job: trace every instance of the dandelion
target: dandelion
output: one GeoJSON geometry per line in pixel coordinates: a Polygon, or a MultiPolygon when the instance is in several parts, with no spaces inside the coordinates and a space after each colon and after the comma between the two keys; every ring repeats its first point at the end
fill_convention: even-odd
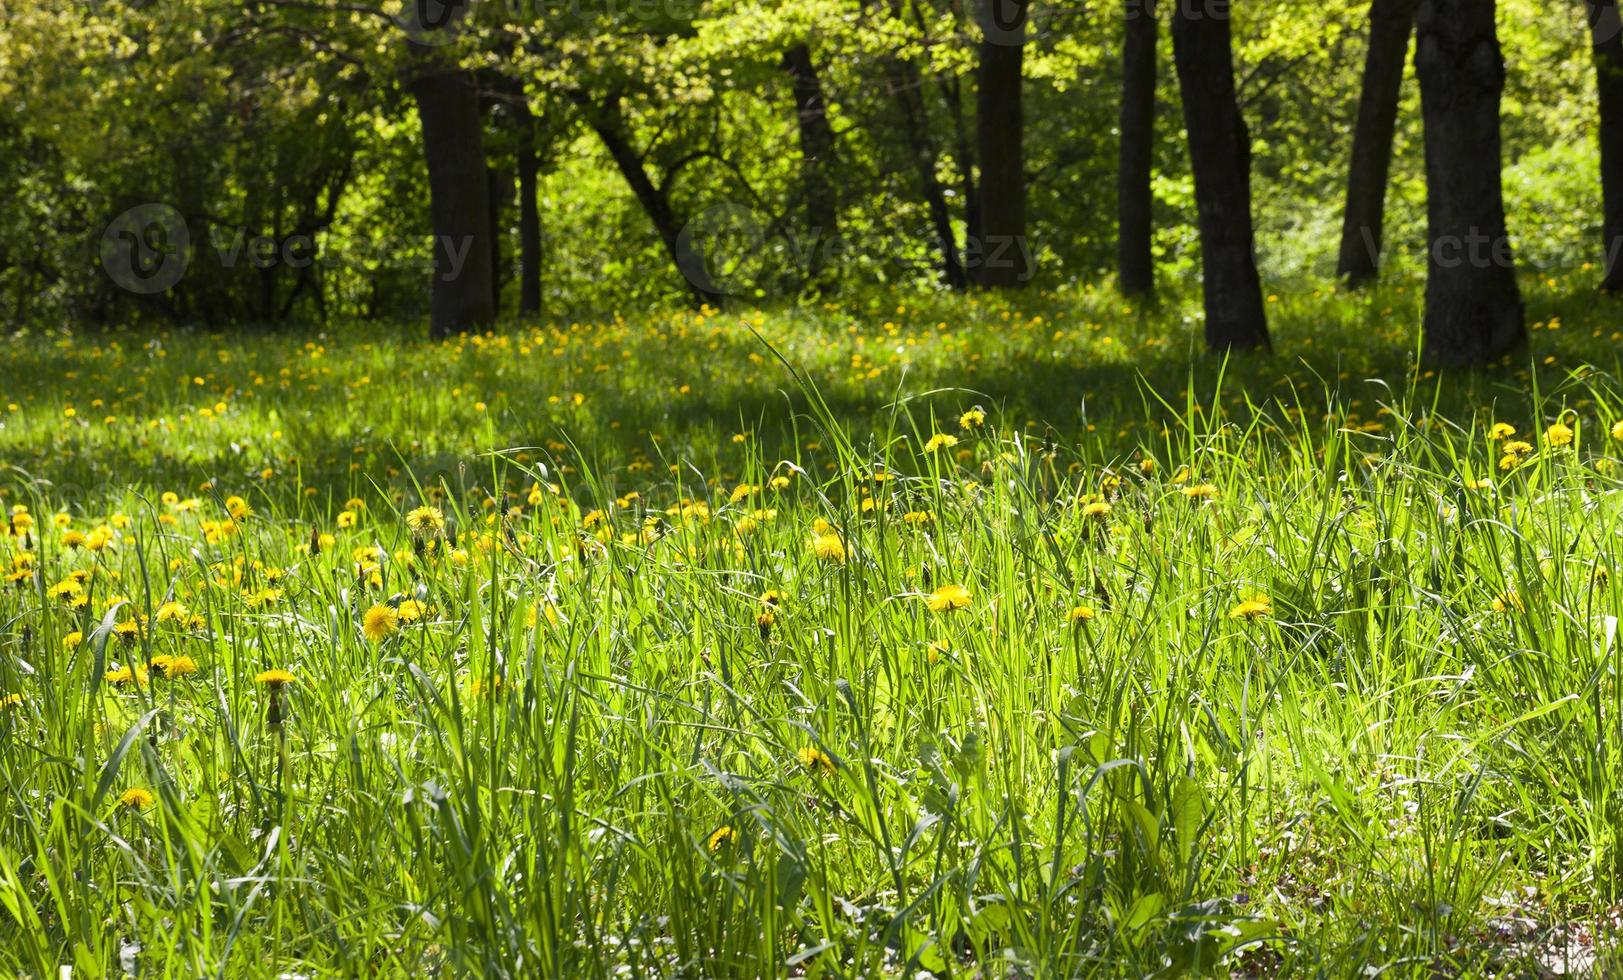
{"type": "Polygon", "coordinates": [[[847,555],[845,546],[838,534],[831,532],[816,534],[812,543],[812,551],[817,558],[826,562],[842,564],[846,561],[847,555]]]}
{"type": "Polygon", "coordinates": [[[797,759],[803,768],[814,773],[826,773],[833,772],[836,767],[832,758],[826,753],[817,748],[809,746],[800,749],[797,753],[797,759]]]}
{"type": "Polygon", "coordinates": [[[967,430],[978,428],[985,424],[986,416],[985,411],[977,407],[964,412],[958,419],[960,429],[967,430]]]}
{"type": "Polygon", "coordinates": [[[1612,425],[1610,432],[1613,439],[1617,441],[1623,441],[1623,419],[1612,425]]]}
{"type": "Polygon", "coordinates": [[[147,685],[148,673],[145,668],[133,665],[126,665],[121,667],[105,671],[103,680],[107,683],[117,686],[133,685],[139,687],[147,685]]]}
{"type": "Polygon", "coordinates": [[[1096,616],[1095,610],[1090,606],[1082,605],[1076,605],[1067,614],[1067,622],[1072,625],[1078,625],[1093,621],[1096,616]]]}
{"type": "Polygon", "coordinates": [[[408,512],[406,518],[407,527],[413,535],[419,538],[424,538],[441,533],[445,527],[445,518],[441,509],[424,504],[408,512]]]}
{"type": "Polygon", "coordinates": [[[177,601],[169,601],[161,604],[155,615],[156,621],[161,624],[167,624],[171,623],[180,624],[186,623],[190,617],[190,613],[186,606],[177,601]]]}
{"type": "Polygon", "coordinates": [[[1082,509],[1082,516],[1087,519],[1102,520],[1108,516],[1112,509],[1111,505],[1103,501],[1094,501],[1084,505],[1082,509]]]}
{"type": "Polygon", "coordinates": [[[1516,429],[1512,425],[1502,422],[1495,422],[1490,428],[1488,434],[1489,438],[1494,441],[1502,441],[1516,435],[1516,429]]]}
{"type": "Polygon", "coordinates": [[[1572,444],[1574,437],[1574,430],[1562,422],[1558,421],[1547,428],[1545,435],[1546,442],[1553,447],[1565,447],[1572,444]]]}
{"type": "Polygon", "coordinates": [[[1518,593],[1514,590],[1508,590],[1495,597],[1490,604],[1493,612],[1501,614],[1524,611],[1525,607],[1518,593]]]}
{"type": "Polygon", "coordinates": [[[955,447],[958,442],[957,437],[944,433],[936,433],[925,444],[925,451],[932,453],[944,449],[955,447]]]}
{"type": "Polygon", "coordinates": [[[125,808],[138,811],[151,806],[155,799],[154,794],[148,789],[133,786],[122,793],[119,800],[120,804],[125,808]]]}
{"type": "Polygon", "coordinates": [[[1187,498],[1195,502],[1215,500],[1218,495],[1218,490],[1214,485],[1207,483],[1202,483],[1181,488],[1181,493],[1187,498]]]}
{"type": "Polygon", "coordinates": [[[1229,616],[1232,619],[1254,620],[1260,617],[1272,615],[1273,610],[1271,599],[1267,595],[1260,594],[1241,602],[1230,611],[1229,616]]]}
{"type": "Polygon", "coordinates": [[[967,607],[971,602],[971,594],[963,585],[945,585],[925,597],[928,608],[933,612],[944,612],[967,607]]]}
{"type": "Polygon", "coordinates": [[[756,621],[760,635],[763,641],[769,639],[776,620],[775,614],[770,608],[759,613],[756,617],[756,621]]]}
{"type": "Polygon", "coordinates": [[[194,674],[198,671],[198,667],[194,659],[189,656],[181,655],[159,655],[152,658],[151,665],[163,678],[171,680],[194,674]]]}
{"type": "Polygon", "coordinates": [[[722,825],[712,832],[707,839],[707,849],[714,855],[727,845],[735,843],[738,839],[738,833],[729,825],[722,825]]]}
{"type": "Polygon", "coordinates": [[[22,694],[14,693],[0,697],[0,709],[8,709],[22,706],[23,701],[22,694]]]}
{"type": "Polygon", "coordinates": [[[262,671],[255,676],[255,683],[265,685],[273,691],[279,691],[283,686],[295,683],[296,679],[292,673],[284,669],[277,668],[262,671]]]}
{"type": "Polygon", "coordinates": [[[363,633],[366,639],[374,643],[380,643],[398,630],[400,619],[395,609],[386,604],[372,605],[364,614],[362,624],[363,633]]]}

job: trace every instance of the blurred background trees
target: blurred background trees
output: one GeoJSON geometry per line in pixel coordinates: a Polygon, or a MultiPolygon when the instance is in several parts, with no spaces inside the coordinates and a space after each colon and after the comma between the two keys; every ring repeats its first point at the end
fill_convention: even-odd
{"type": "MultiPolygon", "coordinates": [[[[1412,24],[1436,3],[1403,0],[1159,1],[1064,5],[1040,0],[810,0],[795,4],[702,0],[419,0],[59,1],[0,12],[0,153],[15,192],[0,199],[0,307],[11,322],[157,320],[219,327],[366,318],[429,319],[438,332],[481,327],[507,315],[573,317],[676,302],[747,303],[828,298],[858,289],[1058,288],[1115,279],[1129,296],[1202,274],[1201,235],[1209,238],[1208,285],[1236,282],[1206,297],[1214,347],[1266,343],[1258,278],[1282,285],[1337,273],[1362,283],[1393,262],[1411,275],[1427,268],[1427,170],[1412,24]],[[185,274],[164,289],[132,291],[106,272],[110,225],[129,208],[159,205],[179,217],[122,233],[116,259],[185,253],[185,274]],[[1204,210],[1196,166],[1216,160],[1204,210]],[[1213,102],[1186,120],[1184,94],[1213,102]],[[1195,80],[1174,57],[1182,33],[1195,80]],[[1192,56],[1227,49],[1230,68],[1192,56]]],[[[1623,191],[1603,197],[1600,109],[1617,118],[1608,66],[1620,59],[1613,4],[1506,1],[1481,7],[1503,54],[1498,120],[1505,222],[1522,269],[1593,262],[1603,280],[1623,191]]],[[[1466,352],[1464,361],[1492,355],[1492,342],[1466,352]]]]}

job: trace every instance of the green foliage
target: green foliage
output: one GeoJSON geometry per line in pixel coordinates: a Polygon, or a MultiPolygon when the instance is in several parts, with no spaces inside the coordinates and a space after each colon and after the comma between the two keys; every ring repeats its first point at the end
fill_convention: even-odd
{"type": "MultiPolygon", "coordinates": [[[[685,291],[650,223],[582,119],[576,100],[618,105],[635,147],[681,218],[702,220],[716,208],[748,208],[763,237],[736,257],[739,300],[777,302],[807,288],[806,249],[834,247],[844,283],[935,288],[939,252],[912,154],[901,136],[895,64],[912,64],[937,175],[947,190],[955,237],[965,234],[967,182],[972,181],[977,31],[959,4],[721,3],[699,0],[659,4],[477,4],[450,44],[414,50],[394,5],[187,0],[163,4],[30,5],[0,16],[0,156],[21,191],[0,204],[0,299],[16,318],[116,322],[143,314],[193,324],[416,316],[427,306],[427,189],[415,118],[401,81],[412,72],[459,63],[515,86],[540,122],[545,306],[554,317],[583,317],[673,300],[685,291]],[[184,213],[194,238],[193,271],[169,293],[147,298],[120,292],[94,263],[103,229],[128,205],[168,202],[184,213]],[[805,227],[794,106],[780,57],[789,43],[810,45],[836,135],[839,233],[805,227]],[[307,270],[223,260],[213,247],[242,237],[314,235],[317,260],[307,270]]],[[[1236,3],[1236,77],[1253,142],[1258,240],[1265,274],[1285,280],[1330,270],[1364,49],[1364,3],[1236,3]]],[[[1119,6],[1036,4],[1025,68],[1029,237],[1040,259],[1040,287],[1095,281],[1113,266],[1119,6]]],[[[1509,67],[1504,120],[1511,230],[1527,255],[1564,267],[1597,260],[1592,73],[1581,5],[1504,0],[1499,24],[1509,67]]],[[[1198,259],[1179,101],[1164,30],[1156,147],[1157,258],[1168,281],[1191,275],[1198,259]]],[[[1410,78],[1400,115],[1387,241],[1392,262],[1413,269],[1422,255],[1424,195],[1417,98],[1410,78]]],[[[510,128],[492,107],[487,133],[494,167],[513,168],[510,128]]],[[[518,254],[516,206],[509,199],[500,217],[503,256],[518,254]]],[[[501,269],[506,308],[518,305],[513,262],[501,269]]]]}

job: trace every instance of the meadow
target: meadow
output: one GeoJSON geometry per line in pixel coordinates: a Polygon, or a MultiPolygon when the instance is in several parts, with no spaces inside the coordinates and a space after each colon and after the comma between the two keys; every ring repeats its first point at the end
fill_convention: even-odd
{"type": "Polygon", "coordinates": [[[261,333],[15,331],[0,362],[0,781],[0,974],[95,976],[1181,976],[1539,976],[1623,968],[1623,691],[1616,617],[1623,611],[1621,304],[1590,292],[1586,271],[1526,278],[1531,344],[1492,369],[1455,375],[1415,367],[1419,282],[1400,279],[1366,294],[1308,282],[1269,298],[1275,354],[1207,357],[1186,296],[1147,310],[1093,289],[1006,298],[872,293],[818,309],[662,312],[569,324],[531,323],[431,344],[389,323],[261,333]]]}

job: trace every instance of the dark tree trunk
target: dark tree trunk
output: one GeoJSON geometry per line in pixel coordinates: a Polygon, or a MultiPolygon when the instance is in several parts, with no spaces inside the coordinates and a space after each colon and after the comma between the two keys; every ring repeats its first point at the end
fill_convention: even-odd
{"type": "Polygon", "coordinates": [[[1158,29],[1155,12],[1155,0],[1126,0],[1118,177],[1118,240],[1117,245],[1118,287],[1124,295],[1150,295],[1154,290],[1154,276],[1152,252],[1152,178],[1158,29]]]}
{"type": "Polygon", "coordinates": [[[431,306],[431,332],[436,338],[486,325],[494,320],[489,192],[482,138],[482,116],[474,78],[467,72],[455,71],[417,76],[410,84],[420,117],[428,171],[435,260],[431,306]]]}
{"type": "Polygon", "coordinates": [[[1206,340],[1211,350],[1270,348],[1256,259],[1251,211],[1249,137],[1237,103],[1232,60],[1230,21],[1227,10],[1189,0],[1178,0],[1174,7],[1172,36],[1195,189],[1201,247],[1206,340]]]}
{"type": "Polygon", "coordinates": [[[1421,0],[1417,16],[1416,68],[1421,90],[1427,178],[1429,251],[1422,354],[1428,362],[1446,367],[1485,363],[1512,348],[1524,338],[1524,317],[1506,228],[1501,179],[1500,101],[1505,72],[1495,29],[1494,0],[1421,0]]]}
{"type": "Polygon", "coordinates": [[[535,119],[527,107],[521,107],[519,114],[519,136],[516,152],[516,165],[519,187],[520,313],[533,315],[541,312],[541,232],[537,180],[539,167],[535,146],[535,119]]]}
{"type": "Polygon", "coordinates": [[[982,32],[977,80],[977,154],[980,165],[975,277],[982,286],[1011,287],[1024,285],[1033,275],[1031,252],[1025,229],[1026,194],[1023,155],[1022,89],[1027,0],[977,0],[977,16],[982,32]]]}
{"type": "Polygon", "coordinates": [[[1353,141],[1337,273],[1355,286],[1376,279],[1382,245],[1384,209],[1395,127],[1406,54],[1418,0],[1373,0],[1369,16],[1369,39],[1353,141]]]}
{"type": "Polygon", "coordinates": [[[958,252],[945,190],[937,174],[937,156],[928,130],[927,111],[920,89],[922,81],[915,66],[902,59],[892,59],[889,83],[894,94],[900,119],[903,145],[917,173],[941,256],[942,279],[954,290],[967,287],[967,279],[958,252]]]}
{"type": "Polygon", "coordinates": [[[502,287],[511,271],[505,260],[502,244],[506,234],[502,217],[503,206],[511,199],[513,192],[513,176],[510,170],[499,167],[487,167],[490,218],[492,275],[492,303],[495,310],[500,313],[502,287]]]}
{"type": "Polygon", "coordinates": [[[643,157],[632,143],[615,99],[598,105],[578,91],[571,96],[585,112],[589,124],[597,134],[653,225],[674,265],[688,287],[696,303],[718,305],[724,296],[711,280],[702,255],[696,253],[690,240],[683,236],[683,222],[679,220],[671,204],[666,188],[655,183],[647,169],[643,157]]]}
{"type": "Polygon", "coordinates": [[[1604,270],[1601,288],[1608,291],[1623,290],[1623,23],[1616,0],[1587,0],[1598,93],[1600,162],[1603,199],[1604,270]]]}
{"type": "Polygon", "coordinates": [[[832,173],[834,162],[834,134],[828,119],[824,94],[807,45],[799,42],[786,49],[781,65],[791,78],[802,155],[801,178],[808,227],[805,240],[810,243],[807,276],[812,281],[823,280],[823,261],[827,254],[826,244],[838,234],[838,196],[832,173]]]}

